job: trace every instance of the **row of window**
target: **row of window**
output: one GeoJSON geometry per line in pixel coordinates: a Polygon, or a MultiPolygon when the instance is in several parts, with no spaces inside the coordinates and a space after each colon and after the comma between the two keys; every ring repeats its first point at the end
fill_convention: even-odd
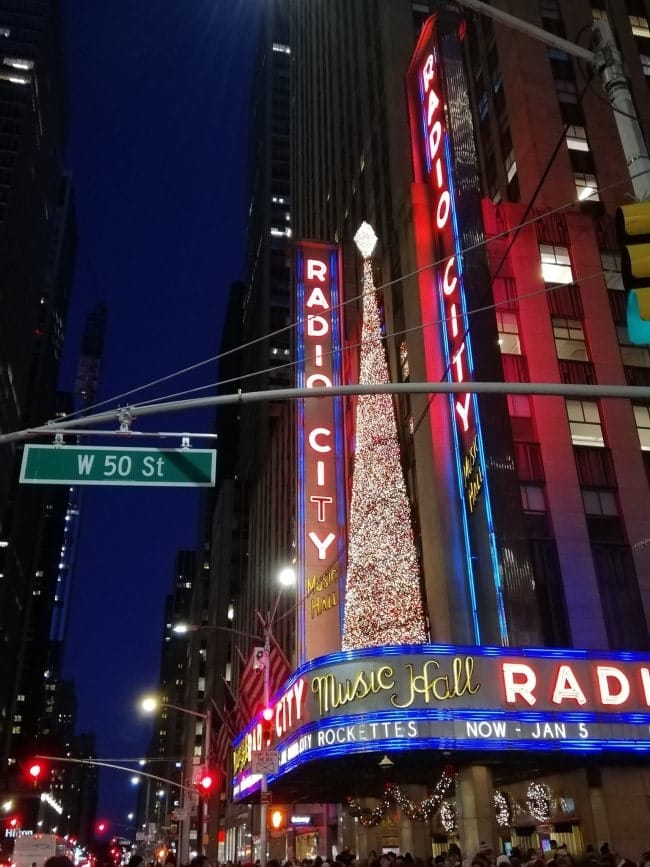
{"type": "MultiPolygon", "coordinates": [[[[605,447],[606,443],[602,425],[598,401],[573,399],[566,398],[565,403],[568,423],[573,446],[605,447]]],[[[642,404],[634,404],[633,409],[641,450],[650,451],[650,407],[642,404]]],[[[525,395],[508,395],[508,401],[510,416],[513,421],[524,419],[530,421],[532,417],[532,410],[529,397],[525,395]]],[[[524,428],[514,423],[513,429],[524,428]]]]}
{"type": "MultiPolygon", "coordinates": [[[[570,361],[591,361],[581,320],[566,316],[554,315],[552,310],[552,324],[558,359],[570,361]]],[[[568,247],[561,245],[540,243],[539,248],[542,277],[545,283],[552,287],[574,284],[575,280],[568,247]]],[[[519,328],[516,310],[509,310],[502,307],[496,313],[501,353],[512,355],[521,355],[522,351],[519,335],[519,328]]],[[[625,325],[618,324],[617,331],[623,365],[638,367],[650,367],[650,348],[631,344],[625,325]]],[[[609,251],[601,251],[601,264],[608,289],[620,291],[624,290],[617,253],[609,251]]]]}

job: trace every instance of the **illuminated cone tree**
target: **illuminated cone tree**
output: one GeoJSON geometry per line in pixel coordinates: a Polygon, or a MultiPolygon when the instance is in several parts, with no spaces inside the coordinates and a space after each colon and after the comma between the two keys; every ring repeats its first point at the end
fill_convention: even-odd
{"type": "MultiPolygon", "coordinates": [[[[418,644],[427,641],[419,568],[413,537],[410,508],[403,476],[392,397],[388,394],[359,395],[357,404],[355,453],[350,510],[346,593],[342,648],[352,649],[390,644],[418,644]]],[[[388,369],[380,332],[380,322],[370,256],[376,240],[371,228],[364,223],[355,237],[364,258],[362,343],[360,353],[360,384],[389,383],[388,369]]]]}

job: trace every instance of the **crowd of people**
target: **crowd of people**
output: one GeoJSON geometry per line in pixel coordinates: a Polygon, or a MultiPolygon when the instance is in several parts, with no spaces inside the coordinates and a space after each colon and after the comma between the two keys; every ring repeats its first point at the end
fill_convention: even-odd
{"type": "MultiPolygon", "coordinates": [[[[451,843],[446,851],[435,856],[421,857],[408,853],[370,851],[365,859],[358,857],[346,847],[334,858],[317,856],[310,858],[283,860],[272,858],[267,861],[267,867],[650,867],[650,850],[642,852],[637,858],[630,858],[612,849],[606,841],[598,849],[589,843],[581,853],[570,853],[565,844],[559,844],[554,840],[550,840],[548,851],[531,848],[524,850],[514,846],[509,854],[495,852],[490,845],[482,842],[473,856],[464,856],[457,844],[451,843]]],[[[214,867],[260,867],[259,862],[236,862],[228,861],[214,867]]],[[[191,864],[190,867],[213,867],[208,864],[191,864]]]]}
{"type": "MultiPolygon", "coordinates": [[[[464,856],[457,844],[451,843],[447,850],[435,856],[425,857],[414,856],[408,853],[370,851],[365,859],[359,858],[346,846],[333,858],[317,856],[308,858],[279,861],[273,858],[267,860],[267,867],[650,867],[650,850],[642,852],[636,859],[632,859],[610,848],[606,841],[597,849],[589,843],[581,854],[570,853],[565,845],[550,839],[547,851],[528,847],[525,851],[514,846],[509,854],[495,852],[489,844],[482,842],[473,856],[464,856]]],[[[206,856],[200,855],[192,858],[188,867],[260,867],[260,861],[226,861],[221,864],[212,864],[206,856]]],[[[129,860],[128,867],[176,867],[175,861],[169,861],[162,865],[155,863],[147,864],[141,856],[135,855],[129,860]]],[[[65,856],[56,856],[45,861],[45,867],[73,867],[72,862],[65,856]]]]}

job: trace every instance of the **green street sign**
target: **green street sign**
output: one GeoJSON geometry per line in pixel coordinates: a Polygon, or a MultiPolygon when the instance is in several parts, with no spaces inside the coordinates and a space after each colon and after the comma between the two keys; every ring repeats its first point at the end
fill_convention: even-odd
{"type": "Polygon", "coordinates": [[[35,484],[161,486],[173,486],[206,487],[215,485],[216,451],[207,449],[169,449],[60,445],[37,445],[27,444],[24,449],[20,478],[20,483],[35,484]]]}

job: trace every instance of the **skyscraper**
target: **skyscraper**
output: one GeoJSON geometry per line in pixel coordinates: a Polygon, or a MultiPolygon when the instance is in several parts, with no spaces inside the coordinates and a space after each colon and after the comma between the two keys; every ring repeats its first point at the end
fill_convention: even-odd
{"type": "MultiPolygon", "coordinates": [[[[634,711],[647,712],[648,642],[648,400],[600,398],[599,384],[648,384],[649,349],[630,345],[623,323],[613,213],[630,192],[629,175],[610,107],[596,79],[571,56],[448,3],[330,1],[290,4],[292,221],[295,238],[342,246],[344,353],[348,382],[357,381],[358,296],[369,287],[349,277],[358,266],[345,246],[366,219],[379,235],[375,283],[390,378],[403,383],[450,381],[459,387],[456,395],[399,394],[394,402],[431,642],[424,650],[393,648],[388,629],[361,652],[308,658],[277,699],[273,726],[254,720],[235,742],[233,792],[236,801],[256,800],[247,754],[271,745],[278,751],[280,770],[269,777],[275,803],[304,803],[309,821],[302,831],[271,833],[270,852],[304,857],[316,845],[325,855],[345,844],[367,850],[398,846],[429,855],[458,835],[468,856],[480,843],[543,846],[559,836],[576,855],[585,843],[609,838],[626,852],[642,846],[645,807],[620,800],[622,792],[643,790],[646,772],[619,758],[627,749],[643,762],[649,746],[642,727],[622,734],[634,711]],[[461,388],[468,379],[524,384],[541,382],[593,386],[593,392],[548,397],[509,393],[475,396],[461,388]],[[519,703],[537,713],[507,715],[519,703]],[[581,720],[562,712],[585,708],[581,720]]],[[[520,2],[508,3],[508,11],[552,32],[588,42],[592,21],[609,14],[646,134],[648,11],[644,3],[520,2]]],[[[329,583],[331,561],[324,557],[322,575],[298,588],[298,609],[313,587],[337,593],[341,617],[347,604],[343,575],[329,583]]],[[[351,476],[355,440],[346,403],[342,457],[351,476]]],[[[312,449],[328,453],[330,431],[323,426],[311,438],[312,449]]],[[[273,524],[258,513],[251,532],[273,537],[273,524]]],[[[374,587],[376,606],[385,605],[387,574],[374,587]]],[[[327,265],[312,251],[313,286],[327,265]]],[[[325,288],[312,303],[330,311],[325,288]]],[[[233,828],[233,855],[244,857],[233,828]]]]}
{"type": "MultiPolygon", "coordinates": [[[[75,246],[74,213],[71,180],[62,170],[64,125],[59,7],[55,0],[31,0],[26,4],[0,3],[0,134],[2,141],[0,154],[0,425],[4,431],[28,427],[52,417],[57,410],[56,385],[70,288],[75,246]]],[[[24,490],[17,484],[21,451],[5,447],[0,455],[0,567],[3,577],[0,593],[2,648],[0,656],[0,737],[3,757],[2,782],[16,773],[16,761],[24,748],[31,749],[38,730],[38,717],[44,707],[43,676],[46,671],[50,622],[57,591],[57,572],[65,510],[65,492],[53,493],[51,489],[24,490]],[[38,695],[38,701],[27,702],[26,695],[38,695]]]]}

